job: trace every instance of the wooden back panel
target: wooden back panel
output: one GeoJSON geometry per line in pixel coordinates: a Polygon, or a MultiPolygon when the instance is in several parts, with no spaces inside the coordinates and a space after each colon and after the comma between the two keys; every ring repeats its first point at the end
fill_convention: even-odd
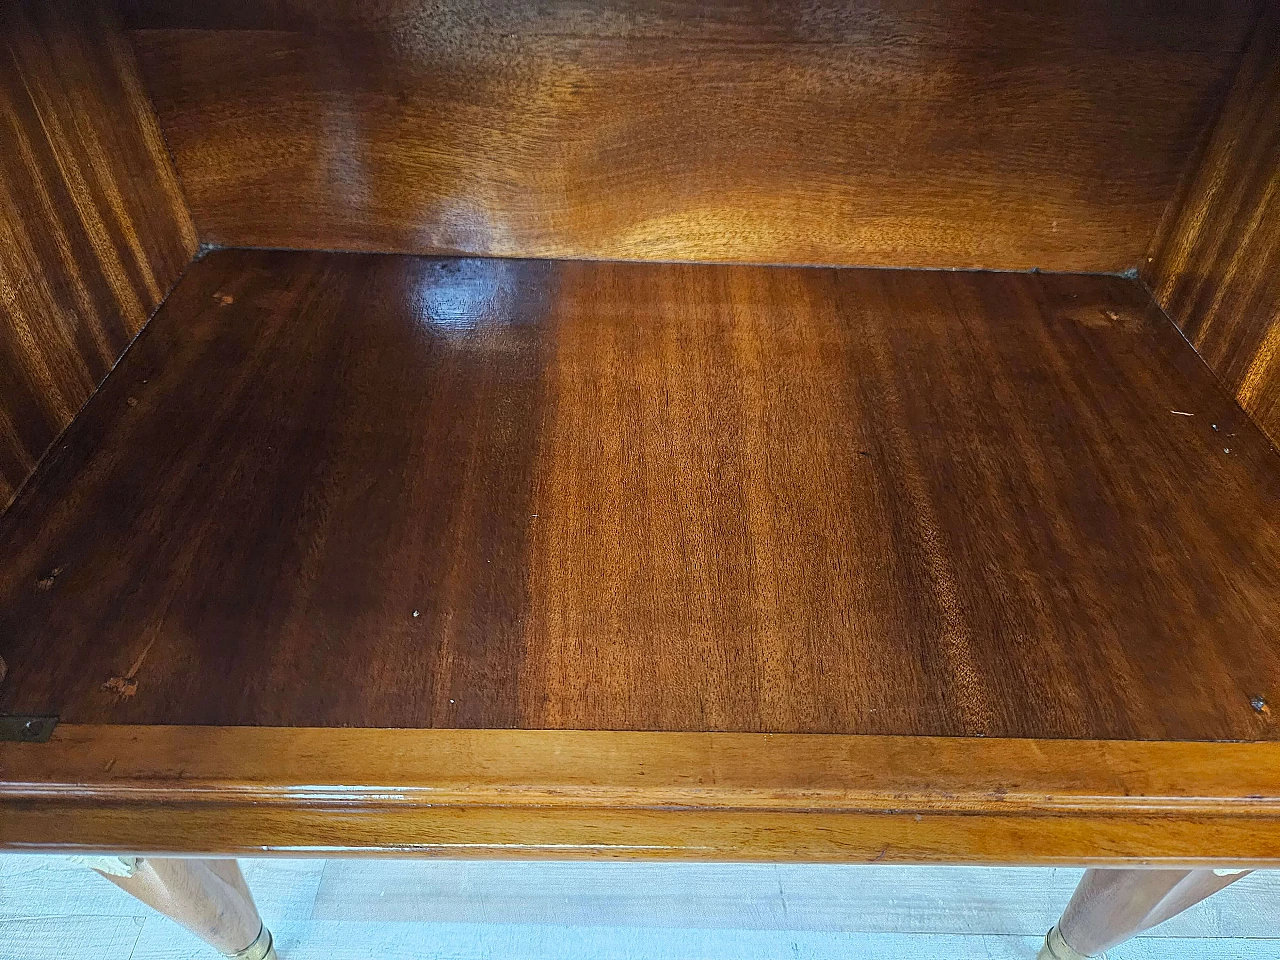
{"type": "Polygon", "coordinates": [[[115,20],[96,3],[55,2],[23,3],[0,0],[0,510],[5,506],[46,449],[78,411],[181,274],[196,248],[195,231],[129,47],[115,20]]]}
{"type": "Polygon", "coordinates": [[[1138,264],[1184,168],[1225,89],[1257,9],[1252,3],[1117,4],[1108,0],[1066,0],[1045,4],[1000,0],[694,3],[690,0],[444,0],[226,2],[123,0],[140,60],[203,235],[218,244],[524,256],[1120,271],[1138,264]]]}
{"type": "Polygon", "coordinates": [[[1271,440],[1280,447],[1280,11],[1273,9],[1259,26],[1221,117],[1196,168],[1188,178],[1153,245],[1145,274],[1156,297],[1271,440]]]}

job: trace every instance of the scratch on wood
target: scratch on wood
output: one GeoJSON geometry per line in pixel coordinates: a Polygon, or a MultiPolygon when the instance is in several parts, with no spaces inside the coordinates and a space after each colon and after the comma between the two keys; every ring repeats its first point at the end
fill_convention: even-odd
{"type": "Polygon", "coordinates": [[[102,686],[102,690],[112,693],[120,700],[128,699],[136,695],[138,684],[136,678],[132,677],[116,677],[109,678],[102,686]]]}

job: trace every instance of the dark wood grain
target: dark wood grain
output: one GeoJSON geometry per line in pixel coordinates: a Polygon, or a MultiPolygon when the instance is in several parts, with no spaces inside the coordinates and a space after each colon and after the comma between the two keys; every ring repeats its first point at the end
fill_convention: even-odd
{"type": "Polygon", "coordinates": [[[1276,866],[1280,861],[1280,743],[1188,743],[808,735],[76,725],[62,724],[47,744],[0,743],[0,849],[261,855],[264,851],[523,858],[571,857],[917,862],[1276,866]]]}
{"type": "Polygon", "coordinates": [[[1274,737],[1267,701],[1280,698],[1280,459],[1136,283],[1105,277],[409,258],[394,256],[218,251],[196,264],[0,525],[0,653],[9,661],[0,710],[57,713],[70,722],[652,729],[1201,739],[1274,737]]]}
{"type": "Polygon", "coordinates": [[[1280,9],[1271,4],[1267,17],[1260,23],[1219,120],[1201,158],[1168,213],[1153,245],[1145,274],[1159,301],[1274,444],[1280,447],[1280,9]]]}
{"type": "Polygon", "coordinates": [[[1198,139],[1225,89],[1257,7],[1255,3],[976,2],[696,3],[680,0],[527,3],[522,0],[232,3],[127,1],[123,4],[144,71],[204,236],[225,245],[594,258],[1023,268],[1122,271],[1137,265],[1198,139]]]}
{"type": "Polygon", "coordinates": [[[98,3],[0,1],[0,511],[52,441],[71,420],[181,274],[195,250],[196,236],[157,123],[136,70],[133,53],[115,18],[98,3]]]}

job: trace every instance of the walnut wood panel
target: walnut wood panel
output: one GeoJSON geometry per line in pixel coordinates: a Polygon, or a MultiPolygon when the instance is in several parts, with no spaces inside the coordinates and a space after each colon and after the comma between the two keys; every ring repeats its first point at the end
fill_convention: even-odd
{"type": "Polygon", "coordinates": [[[1122,271],[1137,265],[1198,139],[1225,90],[1257,8],[1251,3],[1117,4],[1103,0],[1030,4],[1015,0],[812,4],[671,2],[667,0],[426,2],[397,0],[368,4],[315,0],[262,4],[126,0],[124,6],[145,74],[204,236],[226,245],[595,258],[987,267],[1122,271]]]}
{"type": "Polygon", "coordinates": [[[133,52],[115,20],[99,3],[0,1],[0,509],[4,508],[52,441],[65,428],[181,274],[195,250],[196,238],[164,142],[137,73],[133,52]]]}
{"type": "Polygon", "coordinates": [[[1154,243],[1146,274],[1158,300],[1272,441],[1280,447],[1280,10],[1272,6],[1269,15],[1260,23],[1226,105],[1201,158],[1170,211],[1154,243]]]}
{"type": "Polygon", "coordinates": [[[76,722],[711,730],[1184,739],[1273,738],[1271,703],[1280,695],[1280,460],[1137,283],[1108,277],[492,260],[223,250],[198,261],[0,525],[0,652],[9,662],[0,711],[58,714],[76,722]]]}
{"type": "Polygon", "coordinates": [[[48,744],[0,744],[0,847],[9,849],[118,850],[139,853],[383,852],[505,857],[584,857],[1006,863],[1274,865],[1280,858],[1280,745],[1003,740],[947,738],[547,731],[370,730],[62,725],[48,744]]]}

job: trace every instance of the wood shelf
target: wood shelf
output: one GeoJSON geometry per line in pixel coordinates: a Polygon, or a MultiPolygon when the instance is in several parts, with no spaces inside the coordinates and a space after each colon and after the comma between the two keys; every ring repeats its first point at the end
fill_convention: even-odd
{"type": "Polygon", "coordinates": [[[1219,740],[1275,738],[1270,701],[1280,702],[1280,459],[1138,285],[1118,277],[426,258],[224,250],[198,261],[0,521],[0,652],[8,663],[0,713],[52,713],[71,723],[725,731],[1061,738],[1219,740]]]}

